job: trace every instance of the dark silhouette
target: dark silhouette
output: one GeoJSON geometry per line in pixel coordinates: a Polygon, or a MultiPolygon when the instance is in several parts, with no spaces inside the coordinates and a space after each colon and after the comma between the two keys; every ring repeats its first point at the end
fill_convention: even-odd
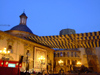
{"type": "Polygon", "coordinates": [[[93,73],[93,71],[83,65],[81,67],[77,67],[73,66],[73,72],[76,73],[93,73]]]}

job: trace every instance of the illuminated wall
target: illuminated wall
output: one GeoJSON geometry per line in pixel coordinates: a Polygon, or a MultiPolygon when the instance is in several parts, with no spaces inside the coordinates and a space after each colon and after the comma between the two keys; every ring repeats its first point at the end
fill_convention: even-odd
{"type": "Polygon", "coordinates": [[[34,58],[34,62],[35,60],[34,65],[34,69],[37,71],[41,71],[41,69],[44,70],[46,70],[47,64],[47,51],[44,49],[39,48],[35,47],[34,58]]]}
{"type": "MultiPolygon", "coordinates": [[[[49,58],[48,61],[51,61],[52,65],[52,70],[53,68],[53,60],[54,56],[53,58],[54,54],[53,56],[54,50],[48,47],[46,47],[44,46],[30,41],[20,38],[17,37],[6,33],[1,31],[0,32],[0,49],[7,48],[7,49],[9,48],[7,47],[12,48],[8,50],[11,50],[11,53],[8,55],[5,56],[9,57],[9,61],[19,61],[20,56],[25,56],[23,57],[22,68],[25,69],[26,65],[26,59],[27,55],[26,54],[28,49],[29,51],[28,61],[29,63],[29,69],[34,69],[32,68],[36,69],[34,68],[39,67],[39,72],[40,70],[40,66],[35,65],[38,64],[40,65],[40,62],[38,60],[39,57],[43,56],[45,59],[45,63],[46,64],[42,65],[45,70],[47,66],[47,54],[49,58]],[[10,47],[9,46],[10,44],[10,47]]],[[[2,61],[2,56],[0,53],[0,58],[2,61]]]]}

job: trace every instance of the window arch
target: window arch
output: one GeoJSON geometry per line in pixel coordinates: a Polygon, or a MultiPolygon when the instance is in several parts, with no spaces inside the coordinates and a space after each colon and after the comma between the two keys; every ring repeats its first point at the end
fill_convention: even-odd
{"type": "Polygon", "coordinates": [[[60,54],[61,58],[63,55],[63,53],[61,51],[60,54]]]}
{"type": "Polygon", "coordinates": [[[8,49],[6,49],[10,51],[10,53],[13,53],[13,50],[11,45],[8,45],[8,49]]]}

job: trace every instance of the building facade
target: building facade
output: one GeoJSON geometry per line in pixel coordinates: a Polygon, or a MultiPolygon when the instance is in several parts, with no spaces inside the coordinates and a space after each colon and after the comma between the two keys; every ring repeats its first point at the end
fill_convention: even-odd
{"type": "Polygon", "coordinates": [[[73,49],[69,50],[56,50],[54,54],[55,58],[54,57],[55,63],[54,71],[55,69],[56,72],[60,72],[58,71],[62,68],[64,71],[65,72],[73,70],[73,67],[74,63],[77,67],[77,64],[76,64],[78,61],[81,62],[81,58],[80,55],[81,55],[80,51],[79,51],[76,49],[73,49]]]}
{"type": "Polygon", "coordinates": [[[73,66],[79,67],[82,65],[89,68],[94,71],[99,72],[100,72],[100,33],[99,31],[97,32],[88,33],[76,34],[75,30],[67,29],[68,34],[67,35],[65,30],[63,35],[63,31],[61,31],[61,34],[56,36],[38,36],[33,33],[28,27],[26,24],[27,22],[27,18],[28,18],[25,13],[22,13],[20,16],[20,21],[19,25],[14,26],[14,27],[7,31],[0,31],[0,66],[7,67],[15,67],[15,68],[19,66],[23,72],[24,71],[26,70],[31,71],[33,68],[34,70],[35,71],[40,72],[44,70],[46,71],[44,72],[59,72],[60,69],[63,69],[65,73],[66,72],[72,70],[73,70],[73,66]],[[58,50],[54,50],[54,48],[58,48],[58,50]],[[80,62],[82,64],[76,64],[80,62]],[[59,50],[59,49],[63,49],[64,50],[59,50]]]}
{"type": "Polygon", "coordinates": [[[54,53],[54,62],[55,60],[54,67],[55,65],[54,69],[56,73],[57,72],[58,73],[62,67],[63,71],[64,69],[64,72],[73,71],[73,66],[77,67],[81,67],[83,65],[91,70],[96,72],[100,72],[100,61],[99,63],[100,59],[100,58],[98,54],[100,50],[100,48],[98,47],[96,48],[79,48],[75,49],[61,50],[56,50],[54,53]]]}
{"type": "Polygon", "coordinates": [[[33,69],[38,72],[38,71],[42,72],[40,71],[45,70],[46,72],[47,68],[47,64],[50,63],[52,64],[52,67],[50,68],[48,68],[48,70],[52,68],[53,71],[53,64],[54,60],[53,62],[54,57],[53,56],[54,50],[50,48],[43,45],[41,45],[35,42],[25,39],[24,37],[29,36],[31,35],[36,36],[27,26],[26,23],[27,17],[25,13],[24,13],[20,15],[20,23],[21,24],[17,25],[9,30],[4,32],[2,31],[0,31],[0,64],[1,68],[2,66],[6,67],[4,66],[9,67],[16,67],[14,68],[18,67],[19,62],[21,63],[20,66],[23,71],[27,69],[25,68],[28,67],[28,70],[32,70],[33,69]],[[10,52],[9,54],[5,53],[2,52],[7,51],[9,50],[10,52]],[[9,58],[7,61],[6,58],[9,58]],[[47,61],[47,57],[49,58],[47,61]],[[5,49],[7,50],[4,50],[5,49]],[[17,63],[14,63],[15,62],[17,63]],[[45,64],[42,64],[43,63],[45,64]]]}

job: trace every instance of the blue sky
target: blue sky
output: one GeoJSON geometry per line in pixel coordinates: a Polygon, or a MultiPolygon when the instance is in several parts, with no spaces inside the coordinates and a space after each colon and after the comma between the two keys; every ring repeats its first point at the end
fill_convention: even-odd
{"type": "Polygon", "coordinates": [[[9,30],[13,27],[19,24],[20,20],[19,15],[21,15],[25,9],[25,12],[28,17],[27,22],[27,26],[31,29],[33,33],[40,36],[44,36],[59,35],[59,31],[63,29],[69,28],[71,29],[75,29],[76,33],[80,33],[91,32],[100,31],[100,0],[0,0],[0,30],[4,31],[9,30]],[[9,26],[1,26],[3,25],[11,25],[9,26]]]}

